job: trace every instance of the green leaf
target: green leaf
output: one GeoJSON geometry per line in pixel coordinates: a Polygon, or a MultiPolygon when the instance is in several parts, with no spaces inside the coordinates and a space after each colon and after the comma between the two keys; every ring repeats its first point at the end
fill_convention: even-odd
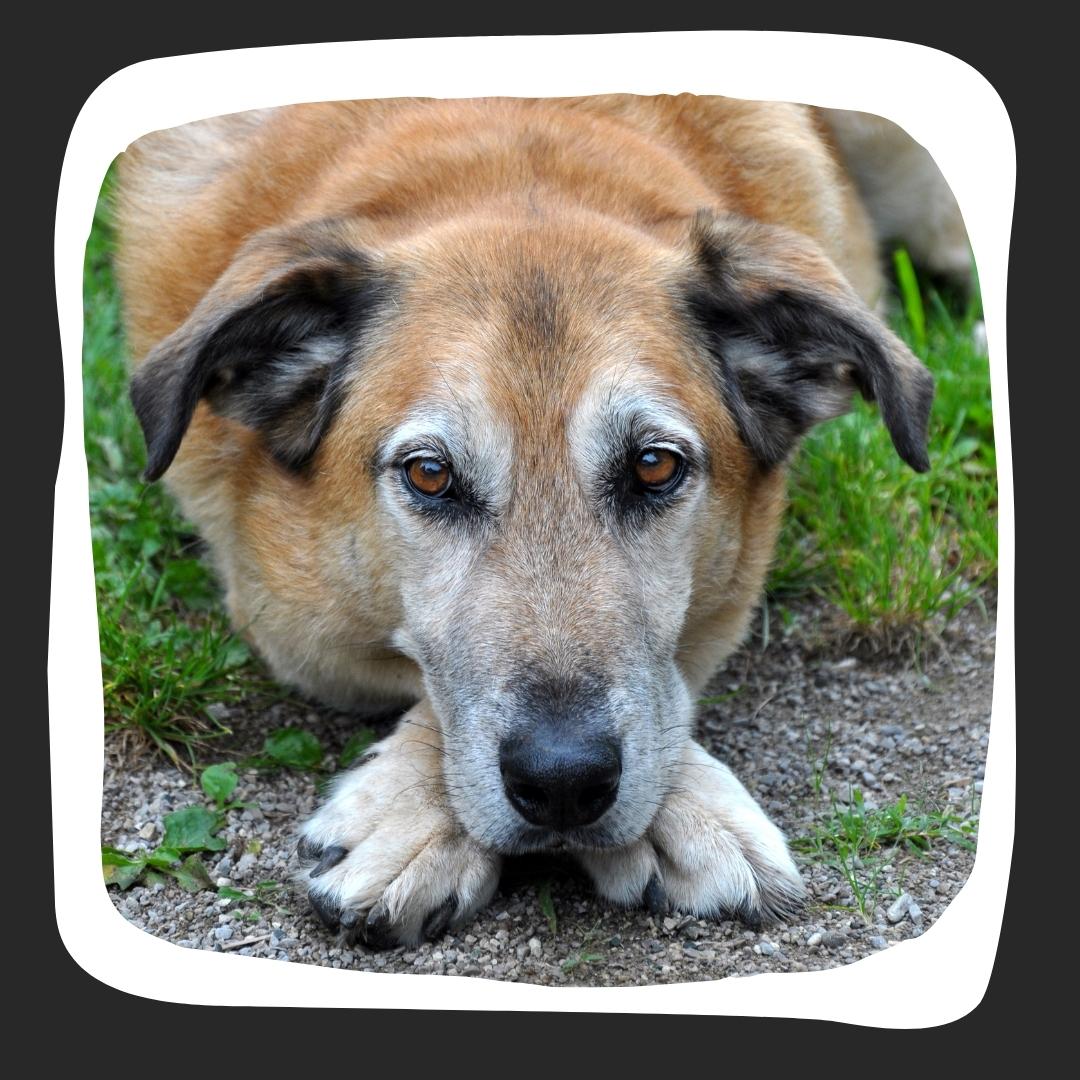
{"type": "Polygon", "coordinates": [[[168,814],[163,818],[165,829],[161,848],[170,849],[180,852],[207,850],[217,851],[226,847],[226,841],[213,835],[221,825],[221,816],[202,807],[193,806],[168,814]]]}
{"type": "Polygon", "coordinates": [[[541,910],[547,919],[550,932],[553,936],[557,931],[557,918],[551,892],[551,880],[542,883],[538,891],[538,902],[541,910]]]}
{"type": "Polygon", "coordinates": [[[369,728],[363,728],[348,739],[339,756],[338,761],[339,767],[343,769],[347,768],[363,755],[376,740],[375,732],[369,728]]]}
{"type": "Polygon", "coordinates": [[[142,865],[144,859],[135,859],[116,848],[103,845],[101,850],[102,852],[102,865],[119,866],[125,866],[142,865]]]}
{"type": "Polygon", "coordinates": [[[146,862],[142,858],[134,859],[114,848],[102,846],[102,863],[103,877],[106,885],[113,884],[117,885],[122,891],[127,889],[137,882],[146,867],[146,862]]]}
{"type": "Polygon", "coordinates": [[[318,739],[311,733],[298,728],[286,728],[271,733],[264,742],[264,752],[274,765],[300,769],[317,769],[321,764],[323,753],[318,739]]]}
{"type": "Polygon", "coordinates": [[[170,867],[180,860],[181,854],[177,849],[160,846],[151,853],[146,860],[149,865],[157,868],[166,869],[170,867]]]}
{"type": "Polygon", "coordinates": [[[236,773],[236,766],[234,762],[227,762],[209,766],[200,774],[200,784],[205,794],[216,803],[219,810],[223,809],[228,799],[236,788],[238,781],[236,773]]]}
{"type": "Polygon", "coordinates": [[[219,887],[216,894],[221,898],[225,899],[246,901],[252,899],[250,895],[240,890],[228,887],[219,887]]]}
{"type": "Polygon", "coordinates": [[[187,892],[193,893],[206,889],[213,888],[213,883],[202,861],[198,855],[192,854],[178,867],[170,870],[169,872],[187,892]]]}

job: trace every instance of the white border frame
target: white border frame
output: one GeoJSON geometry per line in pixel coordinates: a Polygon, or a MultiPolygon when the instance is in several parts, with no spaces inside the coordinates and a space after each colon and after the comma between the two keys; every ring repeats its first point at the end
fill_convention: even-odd
{"type": "Polygon", "coordinates": [[[320,44],[210,53],[149,61],[123,69],[96,88],[77,118],[63,163],[55,232],[56,283],[68,405],[56,491],[49,671],[56,910],[61,939],[77,964],[107,985],[149,998],[188,1003],[725,1014],[823,1018],[875,1026],[918,1027],[946,1023],[966,1015],[985,994],[1000,933],[1013,840],[1015,787],[1014,590],[1013,490],[1005,347],[1006,273],[1015,180],[1015,146],[1006,108],[986,78],[956,57],[918,45],[878,39],[777,32],[704,31],[548,37],[452,38],[320,44]],[[980,273],[990,353],[1000,490],[1000,578],[993,714],[977,857],[969,880],[941,917],[921,936],[847,967],[815,972],[629,988],[546,987],[461,977],[367,973],[183,949],[134,928],[115,910],[102,885],[99,857],[103,712],[81,407],[82,263],[98,190],[111,159],[141,134],[205,117],[294,101],[409,96],[561,96],[615,91],[647,94],[684,92],[803,102],[874,112],[896,121],[933,154],[963,209],[980,273]]]}

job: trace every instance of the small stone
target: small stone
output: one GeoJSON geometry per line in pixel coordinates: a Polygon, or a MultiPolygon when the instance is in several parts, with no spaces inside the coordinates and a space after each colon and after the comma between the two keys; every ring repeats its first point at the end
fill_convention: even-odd
{"type": "Polygon", "coordinates": [[[814,947],[818,945],[822,942],[823,938],[822,932],[818,931],[813,933],[807,938],[805,943],[807,947],[814,947]]]}
{"type": "Polygon", "coordinates": [[[907,910],[907,914],[914,925],[918,926],[922,926],[923,917],[921,909],[913,899],[909,904],[907,910]]]}
{"type": "Polygon", "coordinates": [[[217,940],[222,941],[232,938],[234,934],[234,930],[232,926],[228,925],[220,925],[213,930],[214,936],[217,940]]]}
{"type": "Polygon", "coordinates": [[[882,950],[888,948],[888,942],[883,936],[875,935],[869,939],[869,944],[875,949],[882,950]]]}
{"type": "Polygon", "coordinates": [[[542,945],[539,939],[535,937],[528,940],[528,948],[530,953],[535,957],[541,956],[542,951],[542,945]]]}
{"type": "Polygon", "coordinates": [[[981,794],[983,792],[984,782],[981,780],[976,780],[974,783],[974,789],[977,794],[981,794]]]}
{"type": "Polygon", "coordinates": [[[822,945],[829,949],[838,949],[844,946],[848,940],[847,935],[841,931],[829,931],[824,934],[821,939],[822,945]]]}
{"type": "Polygon", "coordinates": [[[255,869],[256,863],[256,856],[249,852],[241,856],[236,864],[232,875],[234,879],[241,880],[245,878],[255,869]]]}
{"type": "Polygon", "coordinates": [[[757,948],[761,955],[766,956],[773,956],[777,951],[777,947],[772,943],[764,939],[759,944],[757,948]]]}
{"type": "Polygon", "coordinates": [[[157,830],[157,825],[153,822],[148,822],[138,830],[138,835],[143,839],[148,840],[152,838],[157,830]]]}
{"type": "Polygon", "coordinates": [[[988,349],[987,335],[984,321],[980,320],[972,324],[971,336],[972,342],[976,350],[980,356],[986,356],[988,349]]]}
{"type": "Polygon", "coordinates": [[[909,906],[913,901],[909,893],[905,892],[887,909],[886,916],[890,923],[895,924],[900,922],[904,918],[908,911],[909,906]]]}
{"type": "Polygon", "coordinates": [[[935,891],[940,888],[940,879],[936,878],[931,878],[928,882],[928,887],[935,891]]]}

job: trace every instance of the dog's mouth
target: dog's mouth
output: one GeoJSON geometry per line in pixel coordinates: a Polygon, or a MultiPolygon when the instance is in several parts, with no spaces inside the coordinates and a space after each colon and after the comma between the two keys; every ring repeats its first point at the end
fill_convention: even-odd
{"type": "Polygon", "coordinates": [[[504,853],[511,855],[521,855],[535,853],[554,853],[611,848],[625,844],[625,840],[615,838],[604,824],[561,830],[523,824],[504,853]]]}

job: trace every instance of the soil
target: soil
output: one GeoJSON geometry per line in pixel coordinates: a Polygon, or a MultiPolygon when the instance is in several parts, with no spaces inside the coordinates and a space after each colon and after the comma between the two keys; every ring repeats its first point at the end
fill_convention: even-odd
{"type": "MultiPolygon", "coordinates": [[[[797,919],[755,930],[741,924],[611,909],[598,900],[570,865],[545,860],[511,860],[496,898],[472,923],[421,947],[380,952],[342,947],[327,934],[302,897],[287,886],[263,889],[261,900],[225,900],[209,889],[192,895],[173,883],[108,890],[119,912],[136,926],[183,947],[295,962],[365,970],[454,974],[547,984],[616,985],[703,980],[768,971],[803,971],[844,965],[926,932],[967,880],[975,855],[966,845],[942,838],[924,852],[896,849],[853,869],[865,916],[849,879],[827,854],[799,854],[811,902],[797,919]]],[[[955,619],[917,663],[908,655],[866,659],[865,650],[836,631],[834,618],[820,604],[804,603],[772,616],[767,644],[759,633],[718,673],[708,693],[723,700],[700,709],[699,736],[712,753],[727,762],[790,839],[809,836],[860,790],[866,807],[887,807],[906,795],[909,810],[949,812],[963,819],[977,818],[990,721],[995,639],[994,598],[989,594],[955,619]]],[[[260,883],[286,883],[295,858],[295,826],[316,807],[318,776],[307,771],[244,769],[234,798],[258,805],[230,812],[221,833],[228,847],[204,858],[216,885],[249,891],[260,883]]],[[[105,765],[102,841],[132,853],[160,843],[163,814],[204,800],[194,776],[150,752],[135,755],[112,744],[105,765]]],[[[358,721],[293,699],[252,714],[236,710],[227,718],[236,735],[214,745],[214,755],[232,761],[258,752],[268,731],[300,725],[317,734],[332,765],[358,721]]]]}

